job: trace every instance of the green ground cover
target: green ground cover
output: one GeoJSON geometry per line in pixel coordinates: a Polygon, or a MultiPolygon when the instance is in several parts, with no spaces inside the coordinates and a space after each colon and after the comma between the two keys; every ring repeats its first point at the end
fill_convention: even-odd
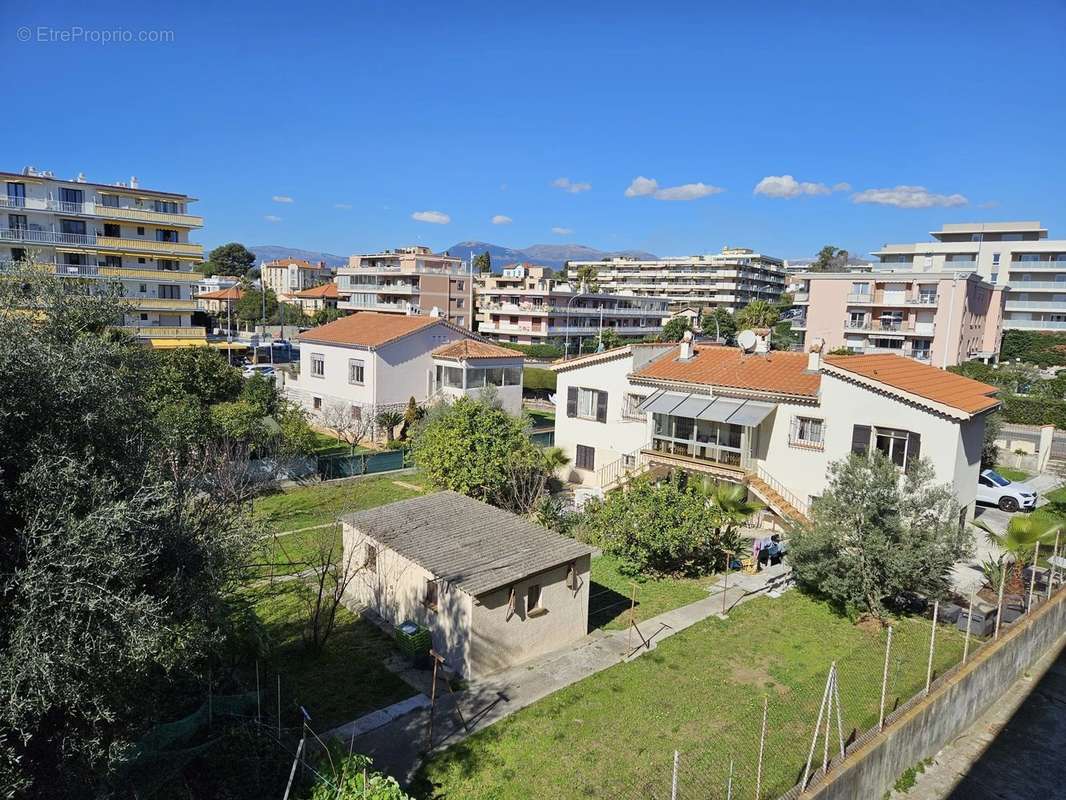
{"type": "Polygon", "coordinates": [[[628,625],[632,583],[637,583],[637,604],[634,610],[635,619],[639,622],[665,612],[707,597],[707,587],[717,579],[714,575],[699,579],[685,578],[633,578],[621,573],[619,560],[610,556],[601,556],[592,560],[589,608],[589,628],[622,629],[628,625]]]}

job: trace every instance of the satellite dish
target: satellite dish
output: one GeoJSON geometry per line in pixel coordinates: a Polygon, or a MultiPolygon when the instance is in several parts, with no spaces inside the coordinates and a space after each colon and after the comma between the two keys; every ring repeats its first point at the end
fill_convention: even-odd
{"type": "Polygon", "coordinates": [[[746,329],[739,332],[736,337],[737,343],[744,351],[749,352],[753,351],[757,343],[758,339],[754,331],[749,329],[746,329]]]}

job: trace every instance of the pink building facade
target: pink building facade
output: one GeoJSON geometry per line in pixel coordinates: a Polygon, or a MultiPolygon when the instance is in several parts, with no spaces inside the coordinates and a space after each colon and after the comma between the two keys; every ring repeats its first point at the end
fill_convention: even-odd
{"type": "Polygon", "coordinates": [[[998,360],[1003,321],[1006,286],[989,284],[973,273],[876,272],[872,273],[806,273],[796,276],[792,284],[794,301],[799,313],[792,321],[794,331],[801,336],[805,350],[816,340],[823,340],[827,351],[846,349],[859,353],[894,353],[942,368],[975,359],[992,363],[998,360]]]}

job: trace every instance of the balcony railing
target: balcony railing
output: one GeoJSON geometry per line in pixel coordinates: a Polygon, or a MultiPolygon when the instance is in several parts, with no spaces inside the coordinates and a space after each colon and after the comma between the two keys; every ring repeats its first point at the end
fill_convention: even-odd
{"type": "Polygon", "coordinates": [[[174,338],[178,337],[201,338],[206,337],[206,329],[202,326],[152,326],[122,326],[122,329],[139,336],[154,338],[174,338]]]}
{"type": "Polygon", "coordinates": [[[1008,329],[1043,330],[1066,330],[1066,321],[1019,319],[1006,318],[1003,322],[1003,328],[1008,329]]]}
{"type": "Polygon", "coordinates": [[[1042,271],[1046,270],[1057,271],[1066,271],[1066,260],[1017,261],[1011,260],[1010,265],[1011,271],[1022,271],[1033,270],[1042,271]]]}
{"type": "Polygon", "coordinates": [[[871,303],[875,302],[874,295],[873,293],[849,293],[847,297],[847,302],[852,303],[871,303]]]}
{"type": "Polygon", "coordinates": [[[93,234],[70,233],[51,230],[40,230],[32,228],[2,228],[0,232],[0,241],[25,242],[52,245],[63,245],[91,247],[101,249],[132,250],[179,255],[192,255],[199,256],[203,254],[203,247],[199,244],[159,241],[143,239],[128,239],[100,236],[93,234]]]}
{"type": "MultiPolygon", "coordinates": [[[[1066,293],[1066,280],[1060,281],[1011,281],[1011,292],[1044,291],[1052,291],[1066,293]]],[[[1064,264],[1063,269],[1066,273],[1066,264],[1064,264]]]]}
{"type": "Polygon", "coordinates": [[[919,295],[906,298],[906,304],[911,305],[936,306],[938,303],[938,294],[919,294],[919,295]]]}
{"type": "Polygon", "coordinates": [[[203,217],[173,212],[164,212],[139,208],[107,206],[94,201],[78,202],[28,197],[0,196],[0,208],[14,208],[35,211],[48,211],[62,214],[100,217],[158,224],[175,225],[182,227],[202,227],[203,217]]]}
{"type": "Polygon", "coordinates": [[[915,330],[915,323],[908,321],[903,321],[871,319],[860,320],[846,319],[844,323],[844,328],[848,330],[855,330],[899,333],[911,331],[915,330]]]}
{"type": "Polygon", "coordinates": [[[1066,302],[1062,301],[1057,301],[1051,298],[1044,300],[1008,300],[1005,305],[1005,310],[1018,310],[1022,311],[1040,308],[1050,308],[1057,311],[1062,310],[1066,310],[1066,302]]]}
{"type": "Polygon", "coordinates": [[[198,302],[193,299],[147,298],[137,297],[128,297],[124,299],[134,307],[141,310],[196,310],[198,307],[198,302]]]}
{"type": "Polygon", "coordinates": [[[643,451],[654,456],[665,456],[684,460],[691,464],[701,464],[743,472],[748,464],[740,449],[706,443],[690,442],[685,443],[668,439],[653,437],[650,450],[643,451]]]}

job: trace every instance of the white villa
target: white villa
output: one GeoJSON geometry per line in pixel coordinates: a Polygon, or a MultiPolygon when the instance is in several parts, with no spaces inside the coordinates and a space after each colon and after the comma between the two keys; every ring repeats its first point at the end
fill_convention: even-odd
{"type": "Polygon", "coordinates": [[[429,400],[478,394],[487,386],[494,386],[503,408],[513,414],[521,413],[523,354],[489,343],[469,331],[438,317],[359,312],[307,331],[300,335],[300,372],[294,377],[281,372],[284,393],[320,419],[339,406],[356,419],[374,418],[385,409],[402,409],[412,396],[421,405],[429,400]]]}
{"type": "Polygon", "coordinates": [[[633,474],[650,469],[680,468],[744,484],[780,518],[804,519],[814,498],[826,490],[828,465],[852,453],[878,449],[902,468],[920,455],[931,461],[939,481],[952,484],[966,520],[973,516],[986,414],[999,407],[994,387],[895,355],[821,356],[819,342],[810,353],[770,351],[761,337],[750,351],[687,340],[677,344],[636,344],[553,364],[558,377],[555,443],[571,458],[569,481],[609,491],[633,474]]]}

